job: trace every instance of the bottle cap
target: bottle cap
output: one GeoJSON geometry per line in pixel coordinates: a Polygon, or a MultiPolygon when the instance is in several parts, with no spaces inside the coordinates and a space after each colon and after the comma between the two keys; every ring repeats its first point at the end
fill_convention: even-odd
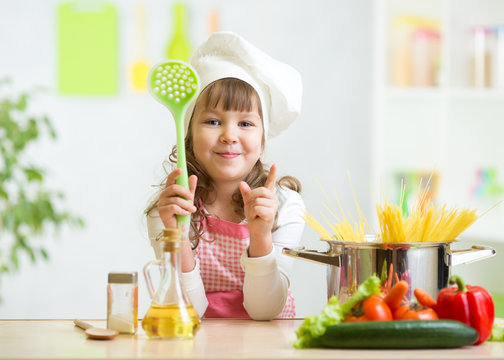
{"type": "Polygon", "coordinates": [[[180,230],[176,228],[167,228],[163,230],[163,238],[161,239],[163,246],[163,251],[174,252],[178,251],[181,245],[182,241],[180,230]]]}
{"type": "Polygon", "coordinates": [[[163,236],[162,241],[172,241],[170,242],[177,241],[181,241],[181,234],[179,229],[175,228],[167,228],[163,230],[163,236]]]}
{"type": "Polygon", "coordinates": [[[111,283],[132,284],[136,284],[138,280],[138,276],[137,272],[112,272],[108,274],[108,282],[111,283]]]}

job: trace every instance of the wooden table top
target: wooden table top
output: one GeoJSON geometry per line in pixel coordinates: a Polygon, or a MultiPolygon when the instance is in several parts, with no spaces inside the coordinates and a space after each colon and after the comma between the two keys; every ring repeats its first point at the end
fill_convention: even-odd
{"type": "MultiPolygon", "coordinates": [[[[265,321],[212,319],[203,321],[201,327],[194,340],[173,341],[148,339],[140,325],[136,335],[121,335],[109,341],[87,339],[83,331],[74,325],[72,320],[0,320],[0,359],[168,359],[345,359],[479,359],[504,359],[504,342],[487,342],[479,346],[472,346],[455,349],[425,350],[358,350],[312,349],[298,350],[293,348],[291,343],[295,338],[295,331],[304,320],[283,320],[265,321]]],[[[107,323],[103,320],[87,321],[97,327],[105,327],[107,323]]]]}

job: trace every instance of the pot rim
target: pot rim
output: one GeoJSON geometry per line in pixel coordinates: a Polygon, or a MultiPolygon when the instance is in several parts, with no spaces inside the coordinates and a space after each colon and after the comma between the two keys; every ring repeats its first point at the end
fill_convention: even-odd
{"type": "Polygon", "coordinates": [[[455,243],[459,240],[457,239],[451,241],[433,242],[392,242],[386,243],[378,241],[372,241],[378,237],[367,235],[365,241],[361,242],[353,241],[347,241],[328,239],[321,238],[321,241],[327,242],[332,246],[342,246],[346,248],[367,248],[371,247],[388,248],[413,248],[432,247],[436,247],[448,245],[455,243]]]}

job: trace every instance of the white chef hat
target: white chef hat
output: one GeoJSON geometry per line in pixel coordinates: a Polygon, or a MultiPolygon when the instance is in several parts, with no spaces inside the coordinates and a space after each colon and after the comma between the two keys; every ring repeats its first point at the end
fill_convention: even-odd
{"type": "MultiPolygon", "coordinates": [[[[213,33],[192,55],[190,62],[197,72],[200,79],[200,92],[211,83],[217,80],[230,77],[245,81],[255,89],[259,96],[262,105],[264,134],[266,138],[275,136],[288,127],[298,116],[300,112],[302,99],[302,82],[300,74],[288,64],[275,60],[235,33],[222,31],[213,33]]],[[[195,104],[195,99],[189,106],[185,116],[185,128],[186,134],[195,104]]]]}

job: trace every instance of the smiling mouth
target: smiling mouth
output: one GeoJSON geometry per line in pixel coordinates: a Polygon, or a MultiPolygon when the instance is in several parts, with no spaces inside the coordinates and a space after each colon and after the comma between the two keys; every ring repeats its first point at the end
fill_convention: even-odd
{"type": "Polygon", "coordinates": [[[226,152],[224,153],[216,153],[217,155],[226,159],[232,159],[237,157],[241,154],[237,153],[232,153],[226,152]]]}

